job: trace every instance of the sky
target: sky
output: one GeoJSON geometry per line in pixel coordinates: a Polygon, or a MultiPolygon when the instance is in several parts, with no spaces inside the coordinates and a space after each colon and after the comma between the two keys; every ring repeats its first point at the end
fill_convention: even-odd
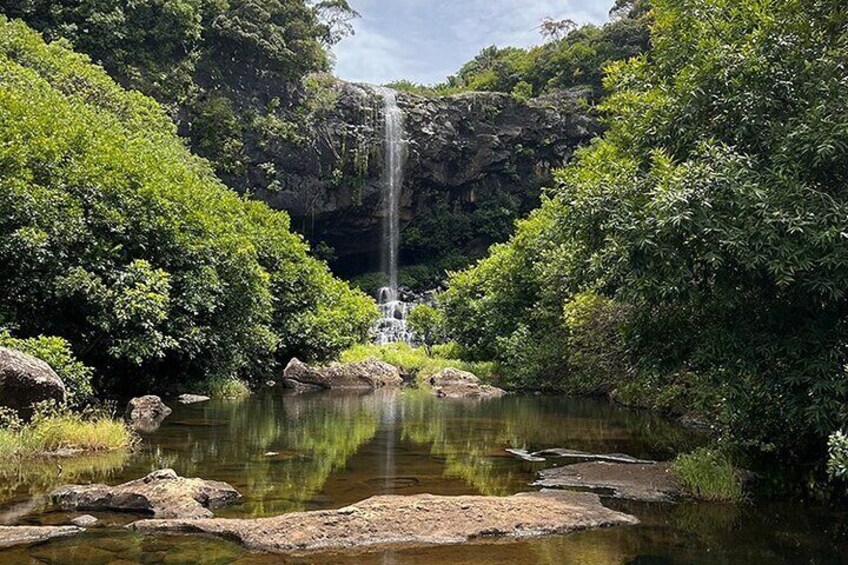
{"type": "Polygon", "coordinates": [[[434,84],[442,81],[489,45],[526,47],[542,42],[538,26],[547,16],[556,19],[570,18],[579,24],[604,23],[614,0],[351,0],[351,5],[363,16],[353,22],[357,33],[334,46],[336,60],[335,75],[350,81],[382,84],[403,78],[424,84],[434,84]]]}

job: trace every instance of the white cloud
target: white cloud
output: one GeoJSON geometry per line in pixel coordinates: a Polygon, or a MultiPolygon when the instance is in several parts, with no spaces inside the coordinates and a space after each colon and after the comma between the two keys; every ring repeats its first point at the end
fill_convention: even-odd
{"type": "Polygon", "coordinates": [[[600,23],[606,19],[612,0],[353,0],[353,5],[364,17],[355,23],[357,34],[341,42],[334,50],[337,58],[336,73],[343,78],[360,82],[383,83],[404,78],[427,84],[442,81],[486,46],[529,46],[540,42],[538,27],[543,18],[570,18],[579,23],[600,23]]]}

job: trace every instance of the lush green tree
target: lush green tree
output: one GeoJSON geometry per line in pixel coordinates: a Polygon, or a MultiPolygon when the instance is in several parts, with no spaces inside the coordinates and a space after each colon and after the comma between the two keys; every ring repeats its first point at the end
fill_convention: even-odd
{"type": "Polygon", "coordinates": [[[97,369],[101,384],[131,389],[168,384],[174,378],[185,384],[212,377],[240,377],[255,383],[291,355],[315,358],[331,356],[366,336],[376,312],[373,301],[333,277],[325,265],[310,257],[302,239],[289,231],[289,217],[260,203],[246,201],[224,187],[213,175],[206,162],[191,155],[175,133],[173,125],[153,100],[121,89],[87,59],[56,43],[49,45],[20,22],[11,23],[3,18],[0,22],[0,274],[4,324],[18,336],[57,335],[67,339],[81,360],[97,369]]]}
{"type": "Polygon", "coordinates": [[[442,311],[437,309],[430,305],[426,304],[421,304],[414,307],[407,318],[407,322],[410,328],[415,334],[423,342],[428,354],[430,354],[432,346],[442,342],[444,339],[444,319],[442,311]]]}
{"type": "Polygon", "coordinates": [[[576,163],[559,174],[559,185],[540,210],[520,226],[518,235],[473,270],[455,276],[445,301],[449,324],[461,342],[483,355],[498,355],[497,339],[522,331],[526,342],[535,343],[561,334],[555,360],[562,362],[561,379],[570,379],[573,353],[563,308],[580,293],[591,291],[624,305],[626,346],[634,367],[614,383],[626,391],[640,385],[653,391],[653,400],[673,394],[687,410],[697,406],[715,416],[727,438],[763,449],[823,448],[826,435],[848,419],[848,379],[845,374],[848,273],[848,112],[844,62],[848,56],[848,14],[839,0],[654,0],[651,53],[634,60],[613,65],[606,83],[612,94],[602,107],[610,128],[604,139],[579,153],[576,163]]]}

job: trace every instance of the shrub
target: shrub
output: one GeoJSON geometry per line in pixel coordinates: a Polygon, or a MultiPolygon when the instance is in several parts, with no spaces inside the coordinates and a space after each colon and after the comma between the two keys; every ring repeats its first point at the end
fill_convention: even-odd
{"type": "Polygon", "coordinates": [[[273,371],[277,360],[295,355],[309,359],[333,356],[366,337],[377,312],[373,301],[333,277],[326,266],[309,256],[306,244],[289,230],[289,217],[257,202],[245,201],[214,178],[207,163],[189,154],[164,112],[150,99],[121,89],[88,60],[55,43],[49,46],[20,22],[11,23],[0,16],[0,159],[3,163],[0,193],[0,286],[4,293],[3,317],[20,336],[57,335],[68,340],[83,362],[95,368],[102,384],[128,392],[165,386],[170,382],[198,382],[211,376],[262,380],[273,371]]]}
{"type": "Polygon", "coordinates": [[[828,461],[827,466],[829,477],[836,479],[848,479],[848,435],[841,431],[837,431],[831,435],[828,442],[828,461]]]}
{"type": "Polygon", "coordinates": [[[691,453],[678,456],[673,463],[673,470],[695,497],[702,500],[728,502],[738,502],[744,499],[744,492],[740,478],[727,456],[717,450],[709,448],[699,448],[691,453]]]}

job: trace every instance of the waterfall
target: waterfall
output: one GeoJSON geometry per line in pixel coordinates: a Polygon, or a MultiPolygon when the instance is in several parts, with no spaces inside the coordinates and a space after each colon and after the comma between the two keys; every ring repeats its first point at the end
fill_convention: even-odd
{"type": "Polygon", "coordinates": [[[404,168],[406,157],[406,142],[404,138],[403,114],[397,103],[396,92],[388,88],[376,87],[376,91],[383,98],[384,156],[382,186],[383,224],[381,265],[387,281],[387,286],[380,289],[377,297],[381,313],[375,333],[377,343],[382,344],[401,342],[410,342],[412,337],[406,326],[406,318],[408,305],[401,300],[398,291],[398,272],[400,233],[400,200],[403,184],[404,168]]]}

